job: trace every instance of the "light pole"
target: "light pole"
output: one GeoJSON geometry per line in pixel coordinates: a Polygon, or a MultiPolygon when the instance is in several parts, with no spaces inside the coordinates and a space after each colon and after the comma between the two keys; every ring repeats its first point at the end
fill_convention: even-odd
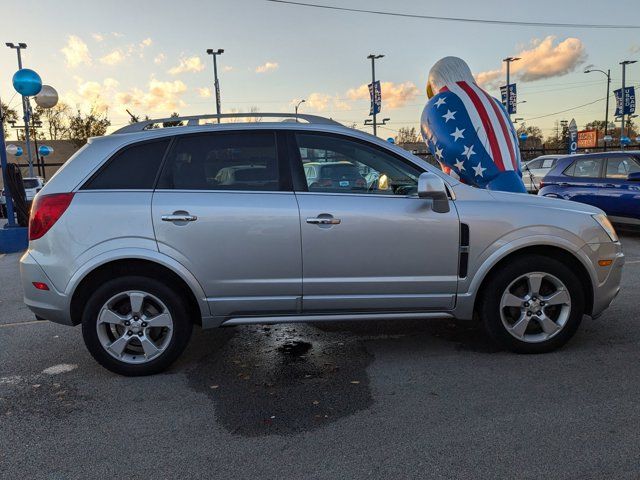
{"type": "Polygon", "coordinates": [[[510,83],[510,63],[520,60],[520,57],[508,57],[502,60],[506,63],[506,107],[509,118],[511,118],[510,105],[510,91],[509,87],[510,83]]]}
{"type": "MultiPolygon", "coordinates": [[[[375,74],[375,59],[379,59],[385,56],[380,54],[379,55],[371,54],[366,57],[371,60],[372,76],[372,93],[374,101],[375,99],[375,81],[376,83],[375,74]]],[[[373,127],[373,135],[377,137],[377,118],[376,120],[377,111],[376,113],[375,101],[372,110],[373,119],[372,123],[373,127]]]]}
{"type": "MultiPolygon", "coordinates": [[[[29,100],[24,96],[22,96],[23,117],[25,126],[25,141],[28,160],[29,172],[30,177],[34,177],[33,166],[30,143],[29,123],[30,115],[30,107],[29,100]]],[[[27,43],[21,43],[15,44],[7,41],[6,46],[17,51],[18,69],[21,70],[22,66],[21,50],[27,48],[27,43]]]]}
{"type": "Polygon", "coordinates": [[[607,143],[604,138],[608,136],[608,119],[609,105],[610,87],[611,79],[610,72],[610,68],[606,72],[599,69],[588,69],[584,71],[584,73],[599,72],[605,75],[607,79],[606,99],[605,114],[605,121],[603,142],[603,151],[607,151],[607,143]]]}
{"type": "Polygon", "coordinates": [[[295,107],[295,118],[297,124],[298,122],[298,110],[301,104],[306,102],[305,101],[307,100],[303,99],[299,101],[295,107]]]}
{"type": "Polygon", "coordinates": [[[224,49],[219,49],[214,51],[213,49],[207,49],[205,53],[212,55],[213,59],[214,75],[214,84],[216,100],[216,108],[217,120],[219,124],[220,122],[221,105],[220,98],[220,90],[218,77],[217,70],[217,64],[216,57],[224,53],[224,49]]]}
{"type": "Polygon", "coordinates": [[[626,60],[619,63],[622,65],[622,109],[621,107],[622,113],[621,127],[620,142],[620,147],[624,149],[624,144],[622,139],[625,135],[625,115],[624,111],[626,100],[625,80],[626,74],[626,66],[637,62],[634,60],[626,60]]]}

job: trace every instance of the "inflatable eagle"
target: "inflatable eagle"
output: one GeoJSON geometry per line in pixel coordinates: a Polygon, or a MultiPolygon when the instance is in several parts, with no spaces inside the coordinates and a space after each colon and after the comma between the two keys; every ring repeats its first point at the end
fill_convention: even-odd
{"type": "Polygon", "coordinates": [[[505,109],[502,104],[477,85],[467,64],[462,59],[455,57],[445,57],[434,64],[430,71],[427,86],[427,95],[429,99],[423,111],[421,119],[421,134],[431,152],[441,165],[444,171],[461,179],[464,183],[481,188],[504,191],[527,193],[521,175],[520,156],[516,132],[505,109]]]}

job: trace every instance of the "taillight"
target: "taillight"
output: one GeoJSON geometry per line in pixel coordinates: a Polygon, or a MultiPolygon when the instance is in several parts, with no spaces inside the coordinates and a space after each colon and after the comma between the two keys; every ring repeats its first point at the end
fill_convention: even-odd
{"type": "Polygon", "coordinates": [[[41,196],[37,196],[32,206],[31,214],[29,224],[29,241],[41,238],[53,226],[66,210],[71,203],[74,193],[60,193],[41,196]]]}

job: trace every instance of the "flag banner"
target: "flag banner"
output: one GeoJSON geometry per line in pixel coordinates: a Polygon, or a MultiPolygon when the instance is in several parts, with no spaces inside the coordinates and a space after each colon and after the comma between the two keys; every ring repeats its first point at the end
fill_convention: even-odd
{"type": "MultiPolygon", "coordinates": [[[[517,91],[516,84],[509,84],[509,97],[510,95],[508,114],[517,114],[517,91]]],[[[507,108],[507,86],[500,86],[502,104],[507,108]]]]}
{"type": "Polygon", "coordinates": [[[371,101],[370,112],[369,116],[370,115],[377,114],[381,112],[381,88],[380,81],[377,81],[373,84],[368,84],[370,96],[371,101]]]}
{"type": "Polygon", "coordinates": [[[631,87],[625,87],[624,106],[623,105],[623,100],[622,89],[618,89],[614,91],[615,98],[616,104],[615,116],[618,117],[624,114],[633,114],[635,111],[635,89],[632,85],[631,87]]]}

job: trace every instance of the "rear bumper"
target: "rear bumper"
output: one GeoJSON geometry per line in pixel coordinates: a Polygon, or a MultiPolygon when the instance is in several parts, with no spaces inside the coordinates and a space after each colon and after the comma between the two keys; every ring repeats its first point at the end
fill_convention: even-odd
{"type": "Polygon", "coordinates": [[[625,259],[620,242],[609,242],[600,244],[589,244],[584,246],[583,250],[592,260],[596,273],[596,280],[593,287],[594,292],[593,299],[592,317],[597,317],[603,313],[610,305],[619,292],[623,266],[625,262],[625,259]],[[612,260],[612,264],[604,267],[598,264],[598,260],[612,260]]]}
{"type": "Polygon", "coordinates": [[[41,267],[27,251],[22,257],[20,261],[20,267],[21,277],[24,294],[24,302],[31,311],[38,317],[57,323],[73,326],[70,315],[69,300],[67,296],[55,290],[52,282],[47,276],[41,267]],[[42,282],[48,284],[49,290],[38,290],[33,286],[33,282],[42,282]]]}

